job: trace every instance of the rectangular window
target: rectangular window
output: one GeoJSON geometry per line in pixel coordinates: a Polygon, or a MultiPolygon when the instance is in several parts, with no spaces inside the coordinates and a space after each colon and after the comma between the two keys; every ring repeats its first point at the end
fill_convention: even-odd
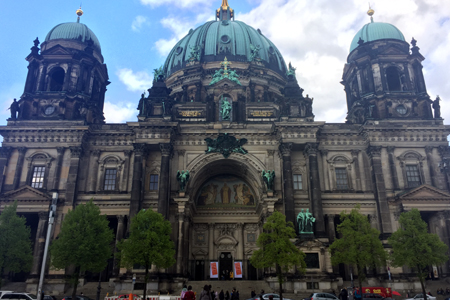
{"type": "Polygon", "coordinates": [[[116,186],[116,183],[117,169],[106,169],[105,171],[104,186],[104,190],[107,191],[111,191],[115,190],[116,186]]]}
{"type": "Polygon", "coordinates": [[[150,177],[150,183],[149,190],[155,191],[153,190],[158,190],[158,175],[154,174],[151,174],[150,177]]]}
{"type": "Polygon", "coordinates": [[[320,268],[319,257],[318,253],[305,253],[305,258],[306,268],[311,268],[309,269],[316,268],[316,269],[320,268]]]}
{"type": "Polygon", "coordinates": [[[294,186],[294,190],[300,190],[304,189],[302,187],[302,175],[300,174],[294,174],[293,177],[294,186]]]}
{"type": "Polygon", "coordinates": [[[421,183],[418,167],[417,165],[406,165],[406,174],[407,184],[409,188],[411,188],[419,186],[421,183]]]}
{"type": "Polygon", "coordinates": [[[315,290],[319,289],[319,283],[317,282],[307,282],[307,288],[308,290],[312,290],[315,289],[315,290]]]}
{"type": "Polygon", "coordinates": [[[31,187],[36,188],[43,188],[44,178],[45,170],[45,166],[35,166],[33,169],[33,173],[31,183],[31,187]]]}
{"type": "Polygon", "coordinates": [[[341,190],[347,190],[349,189],[348,184],[347,169],[345,168],[337,168],[335,169],[336,179],[336,189],[341,190]]]}

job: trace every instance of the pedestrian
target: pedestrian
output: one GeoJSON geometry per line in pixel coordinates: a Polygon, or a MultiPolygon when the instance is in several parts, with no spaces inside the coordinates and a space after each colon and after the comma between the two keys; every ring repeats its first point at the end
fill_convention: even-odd
{"type": "Polygon", "coordinates": [[[225,298],[225,294],[224,296],[223,288],[219,294],[219,300],[224,300],[225,298]]]}
{"type": "Polygon", "coordinates": [[[188,286],[184,285],[181,292],[180,296],[181,300],[184,300],[185,295],[187,291],[187,287],[188,286]]]}
{"type": "Polygon", "coordinates": [[[205,285],[200,295],[199,300],[212,300],[211,297],[211,295],[209,289],[209,285],[205,285]]]}
{"type": "Polygon", "coordinates": [[[218,300],[219,298],[219,293],[217,290],[215,293],[215,299],[218,300]]]}
{"type": "Polygon", "coordinates": [[[230,295],[228,291],[226,291],[225,298],[225,300],[230,300],[230,295]]]}
{"type": "Polygon", "coordinates": [[[339,295],[339,299],[342,300],[348,300],[348,291],[344,288],[342,289],[341,290],[341,291],[339,295]]]}
{"type": "Polygon", "coordinates": [[[357,300],[361,300],[362,298],[361,292],[360,292],[359,288],[356,288],[354,292],[354,299],[357,300]]]}
{"type": "Polygon", "coordinates": [[[234,276],[233,271],[230,271],[230,280],[233,280],[234,278],[234,276]]]}
{"type": "Polygon", "coordinates": [[[251,298],[255,298],[256,294],[255,290],[253,289],[251,292],[251,298]]]}
{"type": "Polygon", "coordinates": [[[188,286],[187,289],[187,291],[184,296],[184,300],[196,300],[196,298],[195,294],[192,290],[192,286],[188,286]]]}
{"type": "Polygon", "coordinates": [[[239,292],[237,289],[236,292],[235,300],[239,300],[239,292]]]}

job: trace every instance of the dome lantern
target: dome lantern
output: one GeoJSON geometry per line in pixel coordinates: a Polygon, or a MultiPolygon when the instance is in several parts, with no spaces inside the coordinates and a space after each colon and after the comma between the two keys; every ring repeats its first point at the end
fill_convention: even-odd
{"type": "Polygon", "coordinates": [[[228,4],[228,0],[222,0],[222,5],[216,11],[216,20],[224,21],[229,20],[234,20],[234,11],[228,4]]]}

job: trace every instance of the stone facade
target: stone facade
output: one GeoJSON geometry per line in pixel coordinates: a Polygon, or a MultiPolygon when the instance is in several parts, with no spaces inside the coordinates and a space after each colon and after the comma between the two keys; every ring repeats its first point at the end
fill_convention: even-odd
{"type": "MultiPolygon", "coordinates": [[[[404,41],[384,40],[363,43],[350,54],[344,69],[343,80],[347,97],[348,115],[346,123],[332,124],[314,120],[313,99],[304,94],[295,77],[295,69],[288,68],[285,75],[271,68],[262,60],[233,61],[229,69],[239,74],[239,82],[225,77],[212,84],[216,71],[224,69],[224,61],[198,61],[193,58],[166,77],[162,73],[139,101],[137,121],[123,124],[104,124],[102,111],[108,76],[100,51],[91,44],[75,40],[44,41],[40,50],[37,42],[28,58],[29,70],[24,93],[18,102],[21,109],[0,130],[4,140],[0,151],[0,198],[1,208],[17,199],[19,213],[26,215],[33,230],[35,260],[28,281],[31,290],[35,285],[42,255],[47,213],[53,191],[59,191],[56,226],[51,238],[57,238],[65,212],[92,199],[108,217],[116,235],[116,242],[125,238],[130,219],[141,209],[153,209],[164,215],[173,225],[172,238],[175,243],[177,264],[166,270],[153,270],[160,280],[186,279],[200,280],[209,278],[209,261],[219,261],[220,273],[231,269],[233,260],[242,262],[244,279],[262,279],[271,274],[271,270],[256,270],[249,263],[264,222],[274,210],[280,210],[295,224],[300,209],[309,209],[316,219],[313,237],[297,239],[297,246],[308,255],[308,277],[300,277],[294,271],[286,288],[292,290],[306,290],[308,281],[320,281],[322,288],[337,288],[338,283],[349,279],[350,272],[347,266],[332,267],[327,249],[335,238],[340,213],[359,204],[374,226],[381,231],[383,241],[398,228],[398,216],[403,211],[418,207],[429,226],[430,232],[437,233],[446,244],[450,244],[449,148],[447,140],[450,126],[443,123],[438,107],[427,94],[421,64],[423,58],[414,40],[411,47],[404,41]],[[190,177],[185,191],[179,192],[177,170],[189,170],[190,177]],[[274,188],[268,191],[261,175],[264,170],[275,170],[274,188]],[[224,101],[229,101],[228,116],[224,114],[224,101]]],[[[112,260],[103,275],[122,288],[135,270],[123,270],[112,260]]],[[[57,280],[64,271],[49,270],[47,279],[57,280]]],[[[387,277],[386,270],[380,270],[372,280],[383,282],[387,277]]],[[[410,269],[392,269],[393,276],[408,275],[410,269]]],[[[449,275],[449,265],[438,266],[439,276],[449,275]]]]}

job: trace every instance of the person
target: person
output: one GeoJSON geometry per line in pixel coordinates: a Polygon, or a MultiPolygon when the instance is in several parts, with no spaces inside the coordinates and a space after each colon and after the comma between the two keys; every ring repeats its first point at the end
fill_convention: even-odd
{"type": "Polygon", "coordinates": [[[357,300],[361,300],[362,298],[361,292],[360,292],[359,288],[356,288],[354,292],[354,299],[357,300]]]}
{"type": "Polygon", "coordinates": [[[224,300],[225,298],[225,294],[224,296],[223,288],[219,294],[219,300],[224,300]]]}
{"type": "Polygon", "coordinates": [[[212,300],[211,297],[211,295],[209,289],[209,285],[205,285],[199,297],[199,300],[212,300]]]}
{"type": "Polygon", "coordinates": [[[215,293],[215,299],[218,300],[219,298],[219,293],[217,290],[215,293]]]}
{"type": "Polygon", "coordinates": [[[348,291],[344,288],[342,289],[341,290],[341,291],[339,295],[339,299],[342,300],[348,300],[348,291]]]}
{"type": "Polygon", "coordinates": [[[236,290],[235,295],[236,293],[235,300],[239,300],[239,292],[240,291],[236,290]]]}
{"type": "Polygon", "coordinates": [[[228,291],[226,291],[225,298],[225,300],[230,300],[230,295],[228,291]]]}
{"type": "Polygon", "coordinates": [[[234,276],[233,271],[230,271],[230,280],[233,280],[234,278],[234,276]]]}
{"type": "Polygon", "coordinates": [[[256,294],[255,290],[252,290],[251,293],[251,298],[255,298],[256,294]]]}
{"type": "Polygon", "coordinates": [[[185,295],[187,291],[187,287],[188,286],[184,285],[180,295],[181,300],[184,300],[185,295]]]}
{"type": "Polygon", "coordinates": [[[269,295],[269,300],[273,300],[273,295],[269,295]]]}
{"type": "Polygon", "coordinates": [[[192,286],[188,286],[187,291],[184,296],[184,300],[196,300],[196,298],[195,294],[192,290],[192,286]]]}

